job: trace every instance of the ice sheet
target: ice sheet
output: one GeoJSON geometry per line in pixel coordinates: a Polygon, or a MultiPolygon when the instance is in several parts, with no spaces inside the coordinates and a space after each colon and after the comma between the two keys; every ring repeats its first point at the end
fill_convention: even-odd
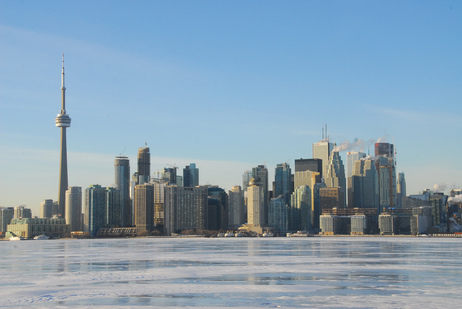
{"type": "Polygon", "coordinates": [[[250,307],[254,308],[351,307],[436,307],[451,306],[460,302],[460,285],[462,281],[462,252],[459,239],[447,239],[400,237],[314,237],[310,238],[156,238],[60,240],[1,242],[0,289],[0,306],[33,306],[44,307],[76,306],[87,307],[91,305],[112,308],[120,306],[179,307],[250,307]]]}

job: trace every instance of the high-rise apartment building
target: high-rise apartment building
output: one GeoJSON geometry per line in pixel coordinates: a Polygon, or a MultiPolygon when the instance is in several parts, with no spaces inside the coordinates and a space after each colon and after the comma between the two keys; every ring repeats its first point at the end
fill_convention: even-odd
{"type": "Polygon", "coordinates": [[[106,187],[106,214],[105,227],[122,227],[121,217],[121,213],[122,209],[121,204],[121,191],[116,189],[115,187],[106,187]]]}
{"type": "Polygon", "coordinates": [[[268,175],[268,169],[263,165],[259,165],[256,167],[252,168],[252,176],[254,180],[254,183],[261,187],[260,192],[262,195],[261,199],[263,204],[262,206],[263,212],[263,221],[261,222],[261,226],[267,225],[268,219],[268,180],[269,182],[268,175]]]}
{"type": "Polygon", "coordinates": [[[138,184],[140,184],[149,183],[150,179],[150,151],[149,147],[142,147],[138,149],[137,165],[138,169],[137,174],[138,172],[138,184]]]}
{"type": "Polygon", "coordinates": [[[120,226],[126,227],[132,225],[132,209],[130,195],[130,168],[129,161],[128,157],[122,156],[116,157],[114,162],[115,174],[115,188],[120,191],[120,208],[119,212],[120,216],[117,220],[120,222],[120,226]]]}
{"type": "Polygon", "coordinates": [[[199,186],[199,169],[197,168],[195,163],[190,163],[190,165],[186,166],[183,170],[183,186],[186,187],[192,187],[199,186]]]}
{"type": "Polygon", "coordinates": [[[82,187],[73,186],[66,189],[66,211],[65,216],[66,224],[70,225],[70,231],[82,231],[81,223],[82,207],[82,187]]]}
{"type": "Polygon", "coordinates": [[[47,200],[42,201],[40,207],[40,218],[52,218],[53,202],[53,200],[49,199],[45,199],[47,200]]]}
{"type": "Polygon", "coordinates": [[[247,223],[253,226],[261,227],[265,225],[264,209],[264,195],[262,192],[264,189],[263,185],[258,180],[252,179],[249,184],[247,188],[247,223]]]}
{"type": "Polygon", "coordinates": [[[233,186],[231,190],[229,190],[228,195],[229,225],[232,229],[240,226],[246,222],[246,212],[244,198],[244,192],[240,186],[233,186]]]}
{"type": "Polygon", "coordinates": [[[84,232],[88,232],[92,238],[96,235],[99,229],[105,227],[106,219],[106,209],[107,205],[106,200],[106,188],[96,184],[94,185],[90,185],[85,191],[85,200],[84,223],[84,232]]]}
{"type": "Polygon", "coordinates": [[[165,187],[164,220],[164,235],[170,236],[173,233],[177,233],[183,230],[194,229],[208,229],[208,189],[206,186],[186,187],[179,187],[175,185],[170,185],[165,187]]]}
{"type": "Polygon", "coordinates": [[[164,179],[153,179],[152,178],[151,183],[153,185],[154,193],[154,227],[162,227],[164,224],[164,193],[165,187],[169,184],[167,183],[169,182],[164,179]]]}
{"type": "Polygon", "coordinates": [[[135,224],[137,233],[144,232],[148,233],[152,231],[154,224],[154,185],[150,184],[141,184],[135,186],[135,196],[134,200],[135,210],[135,224]]]}
{"type": "Polygon", "coordinates": [[[67,152],[66,128],[70,127],[71,119],[66,112],[65,103],[65,84],[64,61],[64,55],[63,53],[62,64],[62,80],[61,87],[62,101],[61,99],[62,106],[60,112],[55,119],[55,123],[57,127],[61,128],[61,139],[60,160],[59,183],[58,212],[58,216],[64,217],[65,213],[65,192],[68,186],[67,152]]]}

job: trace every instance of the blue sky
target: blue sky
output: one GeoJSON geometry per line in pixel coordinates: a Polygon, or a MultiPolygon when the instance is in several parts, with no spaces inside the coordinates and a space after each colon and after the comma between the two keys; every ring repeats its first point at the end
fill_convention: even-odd
{"type": "MultiPolygon", "coordinates": [[[[373,151],[372,142],[380,138],[395,144],[397,152],[397,172],[405,172],[409,195],[438,184],[460,189],[462,170],[459,158],[462,105],[462,4],[458,1],[77,1],[0,1],[0,206],[16,206],[25,203],[37,216],[40,202],[47,198],[58,199],[59,131],[53,122],[60,108],[61,53],[65,53],[67,110],[72,120],[68,135],[69,184],[84,187],[96,183],[106,186],[114,183],[113,158],[121,153],[131,158],[131,172],[136,171],[136,150],[147,142],[151,150],[152,174],[169,164],[181,166],[194,162],[200,170],[200,184],[214,184],[229,189],[233,185],[241,185],[243,171],[264,163],[273,175],[277,163],[287,162],[293,167],[295,158],[312,157],[311,144],[321,139],[322,125],[327,124],[331,140],[338,144],[359,139],[373,151]]],[[[340,154],[346,165],[346,154],[340,154]]]]}

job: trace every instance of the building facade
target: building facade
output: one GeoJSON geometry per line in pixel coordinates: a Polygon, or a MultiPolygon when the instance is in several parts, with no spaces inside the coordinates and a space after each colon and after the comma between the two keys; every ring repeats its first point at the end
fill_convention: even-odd
{"type": "Polygon", "coordinates": [[[199,186],[199,169],[197,168],[195,163],[190,163],[190,165],[186,166],[183,170],[183,186],[186,187],[192,187],[199,186]]]}
{"type": "Polygon", "coordinates": [[[181,232],[183,230],[208,229],[208,188],[204,186],[190,187],[179,187],[175,185],[170,185],[165,187],[164,220],[164,235],[169,236],[175,233],[181,232]]]}
{"type": "Polygon", "coordinates": [[[83,229],[81,225],[82,207],[82,187],[73,186],[66,189],[66,211],[65,216],[66,224],[68,224],[71,232],[76,231],[82,231],[83,229]]]}
{"type": "Polygon", "coordinates": [[[130,166],[128,157],[122,156],[116,157],[114,162],[115,174],[115,188],[120,191],[120,211],[119,209],[120,219],[119,217],[120,226],[126,227],[132,225],[132,211],[130,195],[130,166]]]}

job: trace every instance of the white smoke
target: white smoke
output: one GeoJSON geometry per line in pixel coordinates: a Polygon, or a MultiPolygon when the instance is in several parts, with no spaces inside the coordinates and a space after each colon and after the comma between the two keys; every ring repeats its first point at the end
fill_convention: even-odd
{"type": "Polygon", "coordinates": [[[387,142],[388,135],[385,135],[381,137],[375,142],[379,143],[383,143],[387,142]]]}
{"type": "Polygon", "coordinates": [[[433,190],[431,191],[436,192],[444,192],[447,186],[445,186],[447,185],[443,183],[441,184],[436,184],[433,186],[433,190]]]}
{"type": "Polygon", "coordinates": [[[347,151],[358,150],[363,152],[368,143],[361,139],[356,139],[352,142],[346,140],[339,145],[335,146],[333,150],[338,152],[347,151]]]}
{"type": "Polygon", "coordinates": [[[449,197],[448,199],[448,203],[462,203],[462,193],[461,195],[457,195],[454,197],[449,197]]]}

